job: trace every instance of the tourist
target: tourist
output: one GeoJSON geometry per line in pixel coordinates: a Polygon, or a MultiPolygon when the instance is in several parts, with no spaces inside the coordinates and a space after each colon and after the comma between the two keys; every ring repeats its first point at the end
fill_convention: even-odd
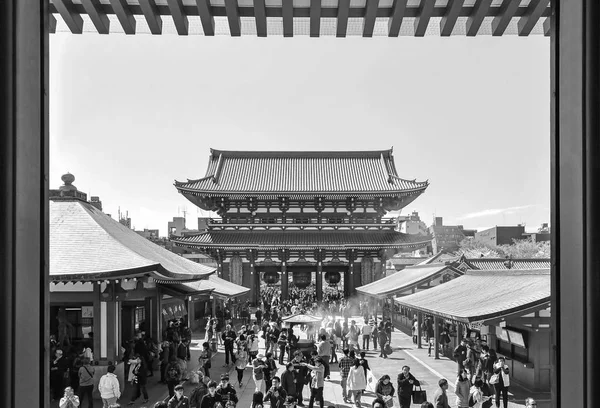
{"type": "Polygon", "coordinates": [[[389,408],[393,408],[393,398],[395,391],[395,389],[392,384],[391,379],[389,375],[385,374],[379,380],[376,386],[376,390],[375,391],[378,398],[385,402],[385,407],[389,408]]]}
{"type": "Polygon", "coordinates": [[[178,385],[182,378],[181,366],[177,360],[176,356],[171,355],[169,364],[166,369],[166,381],[170,399],[175,395],[174,389],[176,385],[178,385]]]}
{"type": "Polygon", "coordinates": [[[78,397],[74,392],[72,387],[69,386],[65,388],[64,392],[64,396],[60,399],[59,404],[59,408],[75,408],[79,407],[80,403],[80,401],[78,397]]]}
{"type": "Polygon", "coordinates": [[[448,401],[447,391],[448,387],[448,381],[445,379],[439,379],[438,383],[439,388],[435,392],[433,398],[433,402],[436,408],[450,408],[448,401]]]}
{"type": "Polygon", "coordinates": [[[208,394],[208,382],[211,380],[205,376],[202,369],[199,369],[197,372],[199,379],[198,383],[192,391],[189,398],[190,402],[190,406],[193,408],[200,408],[202,399],[204,395],[208,394]]]}
{"type": "Polygon", "coordinates": [[[525,408],[537,408],[537,404],[535,400],[533,398],[529,397],[525,400],[525,408]]]}
{"type": "Polygon", "coordinates": [[[256,324],[260,325],[261,323],[262,315],[262,311],[259,306],[256,311],[255,314],[256,324]]]}
{"type": "Polygon", "coordinates": [[[174,391],[175,395],[171,397],[168,403],[168,408],[190,408],[190,402],[188,397],[184,395],[184,386],[180,384],[174,387],[174,391]]]}
{"type": "Polygon", "coordinates": [[[494,372],[498,377],[498,381],[494,384],[495,392],[495,404],[497,408],[501,407],[500,406],[500,396],[502,396],[503,404],[504,408],[508,408],[508,390],[510,385],[509,368],[505,363],[504,357],[500,357],[494,365],[494,372]]]}
{"type": "Polygon", "coordinates": [[[255,392],[260,392],[264,394],[266,391],[266,387],[264,377],[264,370],[268,367],[263,361],[265,357],[262,353],[257,355],[257,358],[252,362],[253,372],[253,377],[255,384],[255,392]]]}
{"type": "Polygon", "coordinates": [[[347,336],[348,340],[348,348],[351,350],[360,350],[358,342],[360,330],[356,325],[356,324],[355,320],[351,320],[350,325],[347,336]]]}
{"type": "Polygon", "coordinates": [[[187,345],[183,342],[180,338],[177,344],[176,350],[177,360],[180,366],[183,381],[188,379],[187,361],[189,361],[189,353],[187,345]]]}
{"type": "Polygon", "coordinates": [[[286,347],[288,343],[287,334],[287,332],[282,330],[280,333],[277,343],[279,347],[279,365],[283,365],[284,363],[284,359],[285,355],[286,347]]]}
{"type": "Polygon", "coordinates": [[[106,408],[110,405],[115,403],[121,397],[120,385],[119,381],[117,377],[114,373],[116,367],[112,364],[107,367],[107,373],[101,377],[99,381],[98,388],[101,398],[103,402],[103,407],[106,408]]]}
{"type": "Polygon", "coordinates": [[[59,400],[64,393],[64,385],[68,381],[64,380],[69,378],[69,364],[67,360],[63,355],[63,349],[56,349],[55,354],[55,358],[51,361],[50,368],[50,382],[51,392],[54,400],[59,400]]]}
{"type": "Polygon", "coordinates": [[[320,407],[324,407],[324,399],[323,395],[324,381],[324,368],[322,360],[318,356],[314,360],[314,366],[306,363],[301,363],[305,366],[308,367],[311,371],[310,389],[311,393],[310,392],[309,408],[313,408],[315,399],[318,402],[320,407]]]}
{"type": "Polygon", "coordinates": [[[282,373],[281,378],[281,385],[284,390],[288,396],[293,396],[295,399],[297,394],[296,385],[297,381],[296,372],[294,369],[294,364],[290,361],[286,366],[286,370],[282,373]]]}
{"type": "Polygon", "coordinates": [[[465,360],[463,364],[468,371],[470,376],[470,380],[472,383],[477,375],[477,367],[479,358],[479,354],[473,342],[468,340],[467,345],[467,355],[465,360]]]}
{"type": "Polygon", "coordinates": [[[217,388],[216,393],[220,395],[223,401],[227,402],[228,401],[234,401],[235,403],[239,402],[235,388],[230,384],[229,379],[229,375],[226,373],[220,375],[221,382],[217,388]]]}
{"type": "Polygon", "coordinates": [[[82,358],[82,365],[79,370],[78,374],[79,380],[79,386],[77,392],[80,402],[83,403],[83,399],[87,394],[88,400],[88,407],[93,407],[93,397],[92,397],[94,385],[94,378],[95,370],[91,363],[90,359],[87,357],[82,358]]]}
{"type": "Polygon", "coordinates": [[[469,407],[482,408],[482,404],[492,398],[491,396],[484,396],[482,389],[483,381],[478,378],[474,381],[474,385],[471,388],[469,394],[469,407]]]}
{"type": "Polygon", "coordinates": [[[457,372],[459,376],[465,370],[464,363],[467,357],[467,339],[463,338],[458,346],[454,349],[453,353],[453,357],[456,359],[458,372],[457,372]]]}
{"type": "Polygon", "coordinates": [[[269,328],[267,332],[267,340],[269,343],[269,349],[272,354],[273,358],[278,358],[278,349],[277,344],[279,337],[280,333],[280,329],[277,325],[277,320],[276,309],[274,309],[271,318],[272,320],[269,328]]]}
{"type": "Polygon", "coordinates": [[[230,358],[231,356],[232,363],[235,364],[235,356],[233,355],[234,347],[234,343],[237,336],[234,330],[232,330],[231,325],[227,325],[225,330],[222,334],[221,337],[224,343],[225,355],[225,363],[223,367],[228,367],[230,358]]]}
{"type": "Polygon", "coordinates": [[[412,395],[413,387],[420,386],[420,382],[410,373],[410,366],[403,366],[402,369],[397,378],[398,394],[400,408],[410,408],[412,395]]]}
{"type": "Polygon", "coordinates": [[[214,322],[212,318],[208,318],[207,323],[205,329],[206,332],[205,339],[206,342],[210,342],[214,337],[215,333],[214,332],[214,322]]]}
{"type": "Polygon", "coordinates": [[[364,368],[359,364],[359,360],[355,360],[353,365],[350,369],[348,374],[347,385],[348,389],[354,397],[354,403],[357,408],[361,407],[361,398],[363,393],[366,388],[366,377],[364,368]]]}
{"type": "Polygon", "coordinates": [[[378,339],[380,348],[380,353],[379,357],[385,358],[389,358],[387,356],[386,350],[386,345],[388,345],[390,341],[385,330],[383,326],[383,323],[381,322],[377,330],[378,339]]]}
{"type": "Polygon", "coordinates": [[[370,369],[368,362],[365,357],[366,353],[363,351],[362,350],[359,354],[360,357],[358,359],[359,365],[363,367],[365,376],[365,378],[367,378],[368,372],[370,369]]]}
{"type": "Polygon", "coordinates": [[[236,361],[235,366],[237,373],[237,381],[240,388],[242,387],[242,382],[245,369],[248,363],[248,354],[242,347],[238,345],[238,348],[235,354],[236,361]]]}
{"type": "Polygon", "coordinates": [[[331,345],[324,334],[321,334],[320,341],[316,344],[318,356],[320,357],[323,363],[324,369],[324,375],[326,379],[330,379],[330,372],[329,361],[331,353],[331,345]]]}
{"type": "Polygon", "coordinates": [[[208,383],[208,394],[204,395],[202,399],[200,407],[203,408],[215,408],[216,403],[223,405],[223,401],[221,395],[216,393],[217,385],[216,381],[212,381],[208,383]]]}
{"type": "Polygon", "coordinates": [[[255,391],[252,397],[252,399],[251,408],[263,408],[263,393],[260,391],[255,391]]]}
{"type": "Polygon", "coordinates": [[[288,342],[287,346],[288,358],[288,362],[291,361],[297,348],[299,339],[294,333],[293,327],[293,323],[287,330],[287,338],[288,342]]]}
{"type": "Polygon", "coordinates": [[[265,402],[269,402],[271,408],[284,408],[284,405],[287,394],[286,392],[280,384],[280,377],[274,376],[272,382],[272,387],[268,391],[263,400],[265,402]]]}
{"type": "Polygon", "coordinates": [[[470,383],[468,378],[468,374],[464,368],[459,374],[456,381],[455,385],[455,389],[456,401],[457,408],[467,408],[469,405],[469,395],[470,383]]]}
{"type": "Polygon", "coordinates": [[[170,357],[171,345],[169,341],[166,340],[160,344],[159,358],[160,360],[160,383],[166,384],[166,380],[165,376],[166,368],[169,363],[170,357]]]}
{"type": "Polygon", "coordinates": [[[411,326],[413,344],[418,344],[418,320],[419,319],[415,318],[413,320],[412,328],[411,326]]]}
{"type": "Polygon", "coordinates": [[[133,375],[132,384],[134,388],[133,394],[131,399],[128,405],[133,405],[135,400],[137,400],[143,393],[144,399],[143,403],[147,403],[149,398],[148,393],[146,388],[147,380],[147,369],[145,360],[138,354],[136,354],[134,359],[129,361],[133,368],[131,372],[133,375]]]}
{"type": "Polygon", "coordinates": [[[364,324],[362,328],[362,347],[363,349],[368,351],[369,349],[369,345],[373,328],[368,324],[368,321],[366,317],[364,320],[364,324]]]}
{"type": "Polygon", "coordinates": [[[303,393],[304,385],[309,383],[310,379],[309,372],[308,368],[302,364],[305,360],[303,353],[298,349],[294,354],[292,362],[294,369],[296,380],[296,397],[298,406],[304,407],[303,400],[303,393]]]}
{"type": "Polygon", "coordinates": [[[348,374],[351,368],[354,364],[354,359],[349,357],[350,351],[346,347],[343,351],[344,356],[340,360],[338,364],[340,369],[341,384],[342,390],[343,402],[349,402],[349,395],[347,392],[347,384],[348,374]]]}
{"type": "Polygon", "coordinates": [[[223,325],[222,320],[218,318],[214,319],[214,329],[213,329],[216,340],[217,338],[218,345],[223,345],[222,331],[223,325]]]}
{"type": "Polygon", "coordinates": [[[211,358],[212,353],[209,348],[209,343],[205,341],[202,345],[202,350],[199,355],[198,360],[199,364],[199,368],[203,370],[205,375],[210,378],[211,358]]]}
{"type": "Polygon", "coordinates": [[[277,365],[275,361],[271,352],[267,353],[264,361],[266,366],[264,370],[265,389],[268,390],[272,387],[272,379],[277,373],[277,365]]]}

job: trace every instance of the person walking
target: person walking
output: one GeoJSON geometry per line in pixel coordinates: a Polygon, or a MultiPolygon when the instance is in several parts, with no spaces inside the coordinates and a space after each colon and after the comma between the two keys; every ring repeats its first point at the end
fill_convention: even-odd
{"type": "Polygon", "coordinates": [[[271,352],[267,353],[266,352],[265,365],[268,367],[263,370],[266,390],[270,389],[272,385],[272,379],[277,373],[277,365],[275,361],[271,352]]]}
{"type": "Polygon", "coordinates": [[[311,378],[310,382],[311,392],[310,397],[309,404],[308,408],[314,408],[314,401],[317,400],[320,407],[324,407],[324,399],[323,395],[324,381],[324,368],[323,363],[320,357],[316,357],[314,360],[315,365],[311,365],[306,363],[301,364],[305,366],[311,370],[311,378]]]}
{"type": "Polygon", "coordinates": [[[204,395],[208,394],[208,382],[210,382],[209,378],[205,376],[202,369],[199,369],[197,372],[199,379],[198,383],[192,391],[189,398],[190,402],[190,408],[200,408],[202,399],[204,395]]]}
{"type": "Polygon", "coordinates": [[[383,359],[388,358],[385,350],[386,346],[389,342],[389,340],[386,332],[384,328],[382,323],[380,323],[378,330],[377,328],[377,333],[379,342],[380,350],[380,357],[385,358],[383,359]]]}
{"type": "Polygon", "coordinates": [[[147,381],[147,370],[146,361],[140,355],[136,354],[134,359],[130,361],[132,367],[132,375],[133,373],[132,383],[134,390],[132,397],[128,405],[133,405],[136,400],[143,394],[144,398],[144,403],[147,403],[149,399],[148,394],[146,387],[147,381]]]}
{"type": "Polygon", "coordinates": [[[397,379],[398,391],[398,395],[400,408],[410,408],[412,395],[413,387],[420,386],[420,382],[410,373],[410,366],[403,366],[402,370],[399,374],[397,379]]]}
{"type": "Polygon", "coordinates": [[[357,408],[361,408],[361,398],[363,393],[366,388],[366,377],[364,368],[359,364],[359,360],[355,360],[353,365],[350,369],[348,374],[348,378],[347,382],[349,391],[351,392],[354,398],[354,403],[357,408]]]}
{"type": "Polygon", "coordinates": [[[277,342],[279,349],[279,365],[284,365],[284,360],[286,349],[286,347],[288,344],[287,332],[284,330],[282,330],[279,335],[277,342]]]}
{"type": "Polygon", "coordinates": [[[362,350],[359,354],[360,357],[358,359],[359,364],[364,370],[365,378],[367,378],[368,372],[370,369],[367,359],[365,357],[366,353],[363,351],[362,350]]]}
{"type": "Polygon", "coordinates": [[[204,372],[205,376],[210,377],[211,359],[211,354],[212,354],[209,348],[209,343],[205,341],[202,345],[202,350],[200,353],[198,358],[199,366],[204,372]]]}
{"type": "Polygon", "coordinates": [[[303,390],[305,385],[310,381],[309,372],[308,368],[302,364],[305,360],[303,353],[298,349],[294,354],[292,362],[294,369],[296,380],[296,393],[297,405],[300,407],[304,407],[303,400],[303,390]]]}
{"type": "Polygon", "coordinates": [[[469,394],[470,384],[466,370],[463,369],[459,374],[455,383],[455,387],[456,403],[457,408],[468,408],[469,404],[469,394]]]}
{"type": "Polygon", "coordinates": [[[392,408],[394,404],[393,401],[393,397],[395,392],[395,388],[393,386],[389,375],[385,374],[379,380],[376,386],[376,390],[375,391],[378,399],[384,401],[386,408],[392,408]]]}
{"type": "Polygon", "coordinates": [[[216,404],[221,404],[223,407],[223,401],[221,395],[216,393],[217,385],[216,381],[210,381],[208,384],[208,392],[202,399],[200,406],[202,408],[215,408],[216,404]]]}
{"type": "Polygon", "coordinates": [[[229,367],[229,360],[231,356],[232,363],[235,364],[235,356],[233,355],[234,349],[234,343],[237,336],[234,330],[232,330],[231,325],[228,324],[225,331],[223,332],[221,336],[224,343],[225,355],[225,364],[223,367],[229,367]]]}
{"type": "Polygon", "coordinates": [[[79,380],[79,387],[77,391],[78,397],[80,401],[82,408],[83,406],[83,399],[87,396],[88,403],[88,407],[91,408],[93,407],[93,398],[94,378],[95,370],[87,356],[82,359],[82,365],[79,370],[78,374],[79,380]]]}
{"type": "Polygon", "coordinates": [[[364,324],[362,328],[362,346],[363,350],[369,350],[369,345],[373,328],[369,325],[367,320],[365,317],[364,322],[364,324]]]}
{"type": "Polygon", "coordinates": [[[453,350],[453,356],[457,363],[457,374],[460,375],[465,368],[464,363],[467,357],[467,339],[462,338],[459,345],[453,350]]]}
{"type": "Polygon", "coordinates": [[[506,365],[504,357],[500,357],[494,365],[494,374],[496,374],[498,379],[494,385],[495,391],[495,404],[497,408],[501,407],[500,406],[500,396],[502,396],[503,403],[503,407],[506,408],[508,407],[508,391],[510,384],[509,369],[508,365],[506,365]]]}
{"type": "Polygon", "coordinates": [[[438,388],[435,392],[433,398],[433,403],[435,406],[435,408],[450,408],[448,400],[447,392],[448,386],[448,381],[443,378],[438,381],[438,388]]]}
{"type": "Polygon", "coordinates": [[[174,387],[175,396],[171,397],[168,403],[168,408],[190,408],[190,402],[188,397],[184,395],[184,389],[183,385],[178,385],[174,387]]]}
{"type": "Polygon", "coordinates": [[[255,392],[261,392],[263,395],[266,391],[266,387],[264,379],[264,370],[268,367],[263,361],[265,357],[262,353],[257,355],[257,358],[252,361],[253,373],[253,377],[255,384],[255,392]]]}
{"type": "Polygon", "coordinates": [[[240,388],[242,387],[242,382],[245,369],[248,363],[248,353],[239,345],[235,355],[236,360],[235,367],[237,374],[237,381],[240,388]]]}
{"type": "Polygon", "coordinates": [[[293,363],[289,362],[286,366],[286,370],[282,373],[281,378],[281,386],[285,391],[288,396],[292,396],[296,399],[297,391],[296,387],[297,381],[296,372],[295,372],[293,363]]]}
{"type": "Polygon", "coordinates": [[[182,377],[181,367],[175,355],[170,356],[170,361],[166,369],[166,381],[170,399],[175,395],[174,387],[181,381],[182,377]]]}
{"type": "Polygon", "coordinates": [[[229,379],[229,375],[226,373],[220,375],[221,382],[217,388],[216,393],[219,394],[224,402],[232,401],[237,404],[238,400],[237,394],[235,388],[230,384],[229,379]]]}
{"type": "Polygon", "coordinates": [[[103,375],[99,381],[98,388],[103,404],[103,408],[107,408],[111,405],[117,402],[121,395],[119,380],[118,379],[114,372],[116,368],[114,365],[109,365],[107,369],[107,374],[103,375]]]}
{"type": "Polygon", "coordinates": [[[272,387],[268,391],[263,400],[265,402],[269,402],[271,408],[284,408],[284,405],[287,394],[286,392],[280,384],[280,377],[274,376],[272,382],[272,387]]]}
{"type": "Polygon", "coordinates": [[[355,320],[351,320],[349,329],[348,330],[348,334],[346,335],[348,339],[348,348],[351,350],[356,350],[356,351],[360,350],[358,342],[359,336],[360,331],[356,324],[355,320]]]}
{"type": "Polygon", "coordinates": [[[326,336],[323,333],[320,337],[320,341],[316,344],[318,355],[321,359],[323,363],[324,369],[324,375],[326,379],[330,379],[330,372],[329,361],[331,354],[331,345],[329,341],[326,336]]]}
{"type": "Polygon", "coordinates": [[[354,364],[354,360],[349,355],[350,350],[346,347],[343,351],[344,356],[340,360],[338,365],[340,369],[341,382],[343,401],[347,403],[349,399],[349,395],[347,391],[347,382],[348,376],[350,369],[354,364]]]}

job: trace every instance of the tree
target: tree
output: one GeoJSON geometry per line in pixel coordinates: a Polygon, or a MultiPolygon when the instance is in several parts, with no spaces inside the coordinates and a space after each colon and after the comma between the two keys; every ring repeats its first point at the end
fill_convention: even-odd
{"type": "Polygon", "coordinates": [[[550,258],[550,241],[536,242],[531,238],[520,240],[513,240],[513,244],[496,246],[476,241],[472,239],[464,239],[460,244],[460,248],[455,254],[459,256],[463,255],[468,258],[505,258],[509,257],[516,258],[550,258]]]}
{"type": "Polygon", "coordinates": [[[498,258],[505,257],[505,255],[500,247],[476,241],[471,238],[465,238],[459,243],[460,248],[455,254],[459,256],[463,255],[467,258],[498,258]]]}

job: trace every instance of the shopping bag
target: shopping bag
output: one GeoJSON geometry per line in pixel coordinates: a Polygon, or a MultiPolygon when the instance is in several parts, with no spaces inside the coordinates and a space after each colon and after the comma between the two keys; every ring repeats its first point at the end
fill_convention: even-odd
{"type": "Polygon", "coordinates": [[[427,396],[426,391],[422,390],[420,385],[418,391],[415,386],[413,389],[412,394],[412,395],[413,404],[422,404],[422,403],[427,401],[427,396]]]}
{"type": "Polygon", "coordinates": [[[374,393],[376,392],[377,383],[378,381],[371,370],[367,370],[367,375],[366,382],[367,380],[367,385],[366,389],[374,393]]]}
{"type": "Polygon", "coordinates": [[[386,405],[386,408],[393,408],[394,406],[394,401],[395,399],[391,396],[384,396],[383,399],[386,405]]]}
{"type": "Polygon", "coordinates": [[[493,374],[490,378],[489,383],[492,384],[497,384],[499,381],[499,374],[493,374]]]}

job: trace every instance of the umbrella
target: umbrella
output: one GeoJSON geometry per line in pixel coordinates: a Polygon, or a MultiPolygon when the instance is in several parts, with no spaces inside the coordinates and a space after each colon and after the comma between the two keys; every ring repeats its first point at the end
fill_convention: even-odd
{"type": "Polygon", "coordinates": [[[318,323],[322,321],[321,317],[314,316],[306,314],[298,314],[294,315],[282,318],[283,323],[284,322],[291,323],[318,323]]]}

